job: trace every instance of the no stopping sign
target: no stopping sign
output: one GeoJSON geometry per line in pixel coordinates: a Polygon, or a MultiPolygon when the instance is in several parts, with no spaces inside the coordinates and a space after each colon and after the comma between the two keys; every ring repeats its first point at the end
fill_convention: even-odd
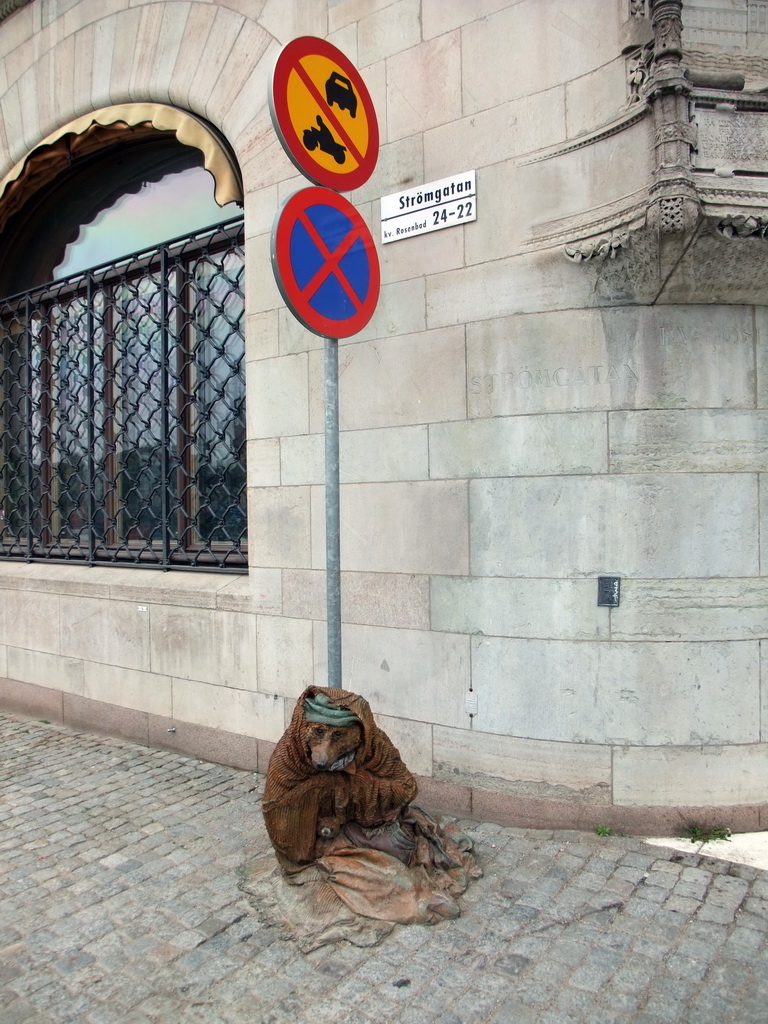
{"type": "Polygon", "coordinates": [[[380,285],[379,264],[374,242],[366,224],[355,207],[339,194],[321,187],[311,187],[300,191],[289,198],[279,212],[272,234],[272,264],[278,286],[285,301],[296,317],[312,332],[325,337],[346,338],[358,333],[369,321],[376,307],[380,285]]]}

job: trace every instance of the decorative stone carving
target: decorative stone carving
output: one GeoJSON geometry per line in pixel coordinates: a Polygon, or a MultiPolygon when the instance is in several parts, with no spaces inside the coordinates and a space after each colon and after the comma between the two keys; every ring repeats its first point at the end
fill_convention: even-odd
{"type": "Polygon", "coordinates": [[[692,229],[698,217],[698,203],[691,167],[691,156],[696,137],[695,126],[690,125],[689,98],[693,87],[686,77],[682,61],[682,0],[651,0],[650,11],[654,36],[652,65],[647,94],[654,118],[654,147],[656,168],[649,198],[651,208],[657,206],[650,219],[662,235],[680,233],[692,229]]]}
{"type": "Polygon", "coordinates": [[[677,64],[682,60],[682,0],[651,0],[651,18],[654,31],[654,61],[658,64],[670,63],[677,64]]]}
{"type": "Polygon", "coordinates": [[[764,239],[768,238],[768,212],[763,215],[736,214],[727,216],[718,222],[716,226],[716,231],[725,238],[747,238],[764,239]]]}
{"type": "Polygon", "coordinates": [[[685,228],[684,205],[684,199],[680,196],[674,196],[670,197],[665,197],[660,200],[659,206],[660,226],[662,233],[667,233],[681,231],[685,228]]]}
{"type": "Polygon", "coordinates": [[[650,76],[650,69],[653,58],[653,45],[650,43],[632,50],[626,55],[627,65],[628,105],[641,102],[644,96],[644,92],[650,76]]]}
{"type": "MultiPolygon", "coordinates": [[[[599,279],[612,294],[635,294],[645,286],[654,287],[651,278],[642,287],[638,280],[640,248],[656,254],[665,268],[661,279],[671,287],[670,269],[681,279],[685,272],[688,291],[721,274],[724,280],[739,280],[738,260],[755,260],[761,247],[750,246],[751,256],[731,245],[722,252],[724,241],[768,239],[768,57],[754,53],[683,49],[683,21],[693,8],[679,0],[627,0],[626,38],[634,41],[623,50],[626,62],[627,106],[622,118],[587,135],[527,158],[527,162],[553,160],[569,149],[600,144],[607,133],[625,132],[637,121],[653,117],[651,185],[578,216],[549,221],[533,242],[562,246],[565,257],[572,262],[600,264],[599,279]],[[693,273],[694,260],[708,260],[706,274],[693,273]],[[646,237],[636,235],[631,258],[627,256],[630,234],[640,228],[646,237]],[[638,32],[638,22],[647,18],[646,34],[638,32]]],[[[701,292],[707,302],[712,288],[701,292]]],[[[765,3],[766,27],[768,31],[768,7],[765,3]]],[[[742,292],[747,282],[738,281],[742,292]]]]}
{"type": "Polygon", "coordinates": [[[621,249],[628,245],[630,237],[629,232],[625,231],[620,233],[590,241],[569,244],[565,246],[565,255],[574,262],[580,262],[595,259],[599,261],[609,258],[614,259],[621,249]]]}
{"type": "Polygon", "coordinates": [[[680,142],[687,147],[691,147],[695,145],[697,138],[697,129],[695,124],[691,123],[681,123],[674,121],[672,122],[663,124],[656,128],[654,135],[654,142],[657,147],[669,143],[675,143],[680,142]]]}

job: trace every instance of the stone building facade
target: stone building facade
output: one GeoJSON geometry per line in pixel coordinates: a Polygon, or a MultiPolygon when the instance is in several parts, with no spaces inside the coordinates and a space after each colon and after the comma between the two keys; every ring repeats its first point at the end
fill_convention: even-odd
{"type": "Polygon", "coordinates": [[[768,827],[768,183],[768,2],[756,0],[24,0],[3,5],[0,26],[0,174],[8,176],[61,127],[115,105],[152,104],[191,114],[213,128],[237,162],[244,208],[248,572],[160,571],[73,557],[0,559],[0,703],[80,727],[98,728],[262,771],[303,687],[326,682],[322,339],[302,328],[284,307],[270,268],[270,235],[279,204],[304,184],[275,136],[266,98],[280,47],[301,34],[329,39],[359,67],[378,111],[382,147],[372,179],[349,196],[380,239],[380,198],[474,169],[477,187],[476,221],[379,245],[382,293],[370,325],[340,345],[343,682],[365,697],[415,773],[428,803],[515,823],[651,829],[676,827],[685,817],[722,820],[736,830],[768,827]],[[620,577],[619,606],[598,606],[598,577],[620,577]]]}

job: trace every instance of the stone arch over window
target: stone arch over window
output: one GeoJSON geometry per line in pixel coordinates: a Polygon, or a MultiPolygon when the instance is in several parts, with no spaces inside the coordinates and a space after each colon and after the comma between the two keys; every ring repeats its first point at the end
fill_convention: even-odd
{"type": "Polygon", "coordinates": [[[0,295],[10,296],[0,301],[0,557],[195,568],[244,569],[246,564],[245,429],[242,214],[242,188],[238,165],[217,129],[191,114],[157,104],[129,104],[96,111],[59,128],[28,153],[0,183],[0,295]],[[141,233],[121,233],[126,223],[141,233]],[[97,228],[106,228],[92,245],[97,228]]]}

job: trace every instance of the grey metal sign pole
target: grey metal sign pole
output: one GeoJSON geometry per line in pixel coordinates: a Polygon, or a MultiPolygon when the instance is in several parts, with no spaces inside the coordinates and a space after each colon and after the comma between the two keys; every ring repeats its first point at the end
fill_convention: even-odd
{"type": "Polygon", "coordinates": [[[336,192],[357,189],[370,178],[378,158],[379,132],[377,117],[368,89],[356,68],[343,53],[324,39],[301,35],[284,46],[277,60],[268,91],[270,115],[279,140],[294,165],[317,186],[302,190],[286,200],[272,227],[271,259],[277,285],[290,310],[305,327],[324,338],[325,468],[328,686],[342,686],[339,451],[338,340],[361,332],[372,316],[379,298],[380,272],[375,245],[363,217],[336,192]],[[342,137],[347,138],[341,126],[355,116],[362,132],[354,131],[356,159],[343,168],[328,166],[327,152],[340,152],[344,164],[345,149],[325,126],[324,116],[332,121],[342,137]],[[306,135],[318,132],[311,123],[318,122],[328,133],[324,144],[307,144],[306,135]],[[302,81],[308,76],[310,101],[291,85],[300,68],[302,81]],[[337,284],[318,301],[318,291],[331,277],[337,284]],[[346,84],[342,95],[328,93],[341,81],[346,84]],[[348,268],[341,259],[353,252],[348,268]],[[323,274],[318,270],[318,258],[324,266],[323,274]],[[333,338],[326,332],[339,330],[333,338]]]}
{"type": "Polygon", "coordinates": [[[342,688],[341,597],[340,560],[340,505],[338,343],[337,339],[326,337],[324,349],[325,444],[325,501],[326,523],[326,576],[328,687],[342,688]]]}

